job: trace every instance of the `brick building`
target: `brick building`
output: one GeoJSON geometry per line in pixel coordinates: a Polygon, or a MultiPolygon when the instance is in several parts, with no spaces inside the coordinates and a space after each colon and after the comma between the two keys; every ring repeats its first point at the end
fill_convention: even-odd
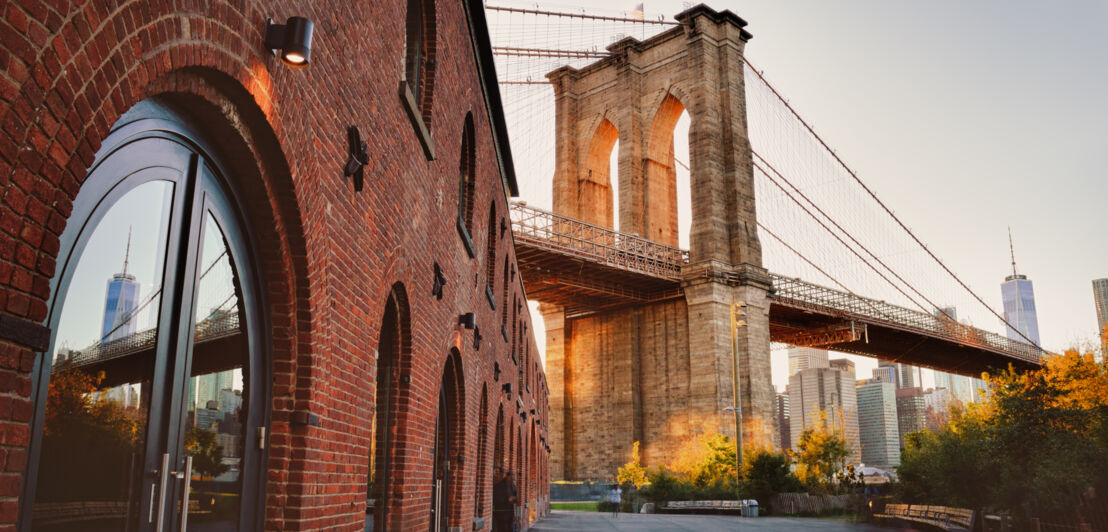
{"type": "Polygon", "coordinates": [[[546,509],[549,447],[547,384],[535,347],[507,219],[507,199],[517,193],[481,1],[263,2],[254,0],[90,2],[16,0],[0,10],[0,472],[0,530],[470,530],[490,527],[492,474],[497,466],[516,471],[525,526],[546,509]],[[314,23],[291,19],[283,32],[267,30],[267,17],[280,23],[295,15],[314,23]]]}

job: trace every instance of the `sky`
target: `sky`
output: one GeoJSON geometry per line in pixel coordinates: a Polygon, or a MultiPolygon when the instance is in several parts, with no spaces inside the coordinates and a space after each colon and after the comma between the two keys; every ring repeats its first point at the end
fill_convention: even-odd
{"type": "MultiPolygon", "coordinates": [[[[1108,65],[1103,28],[1108,27],[1108,3],[1094,1],[1044,2],[986,0],[977,2],[800,1],[746,0],[708,3],[716,9],[729,9],[748,21],[753,38],[746,48],[747,56],[800,113],[898,216],[993,308],[1001,309],[1000,283],[1011,271],[1007,230],[1011,227],[1019,272],[1033,280],[1043,347],[1057,351],[1094,337],[1096,325],[1090,280],[1108,276],[1108,247],[1104,229],[1108,220],[1108,148],[1108,65]]],[[[685,2],[645,2],[646,16],[673,15],[686,7],[685,2]]],[[[563,1],[537,4],[545,10],[590,9],[590,2],[563,1]]],[[[774,383],[781,389],[786,380],[784,352],[774,353],[774,383]]],[[[542,205],[551,191],[528,189],[524,180],[521,198],[542,205]]],[[[863,357],[853,357],[863,378],[877,362],[863,357]]],[[[974,325],[1001,333],[998,320],[977,320],[974,325]]],[[[637,2],[621,2],[609,8],[631,10],[637,2]]],[[[526,175],[520,159],[517,155],[517,174],[526,175]]]]}

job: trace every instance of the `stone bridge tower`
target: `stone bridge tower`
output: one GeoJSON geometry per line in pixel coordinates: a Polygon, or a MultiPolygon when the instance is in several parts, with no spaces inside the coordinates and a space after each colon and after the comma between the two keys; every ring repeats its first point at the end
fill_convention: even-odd
{"type": "Polygon", "coordinates": [[[735,437],[735,416],[723,408],[734,404],[731,303],[743,302],[745,326],[736,328],[744,443],[774,443],[774,393],[771,383],[768,291],[771,284],[762,263],[756,225],[751,152],[747,132],[743,70],[744,44],[751,38],[742,19],[729,11],[717,12],[701,4],[676,16],[681,24],[642,42],[628,37],[609,46],[610,56],[581,69],[565,67],[548,74],[556,97],[556,167],[553,203],[555,213],[676,247],[678,236],[673,131],[678,119],[686,109],[691,119],[689,137],[692,217],[688,263],[682,268],[680,290],[669,298],[592,311],[546,302],[541,306],[547,329],[547,364],[552,410],[552,479],[610,479],[629,457],[632,441],[640,441],[646,465],[664,464],[693,435],[720,432],[735,437]],[[608,160],[618,138],[618,190],[613,190],[608,160]],[[619,197],[619,228],[613,228],[613,193],[619,197]]]}

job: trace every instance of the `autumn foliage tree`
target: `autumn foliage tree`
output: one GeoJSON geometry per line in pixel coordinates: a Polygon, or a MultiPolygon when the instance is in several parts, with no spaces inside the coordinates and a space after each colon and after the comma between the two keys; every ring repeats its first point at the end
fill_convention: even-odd
{"type": "Polygon", "coordinates": [[[832,488],[835,475],[845,468],[845,459],[850,453],[848,442],[828,425],[826,413],[821,411],[815,424],[803,430],[800,435],[795,453],[796,467],[796,474],[800,481],[811,490],[818,492],[826,492],[832,488]]]}
{"type": "Polygon", "coordinates": [[[1089,493],[1099,495],[1099,507],[1107,506],[1108,472],[1108,368],[1096,362],[1092,354],[1072,350],[1058,356],[1049,356],[1040,370],[1018,372],[1011,369],[988,378],[993,392],[989,401],[980,405],[970,405],[964,413],[959,413],[939,431],[924,431],[909,436],[899,471],[898,495],[905,501],[975,508],[990,507],[1025,517],[1072,513],[1078,505],[1090,505],[1089,493]]]}

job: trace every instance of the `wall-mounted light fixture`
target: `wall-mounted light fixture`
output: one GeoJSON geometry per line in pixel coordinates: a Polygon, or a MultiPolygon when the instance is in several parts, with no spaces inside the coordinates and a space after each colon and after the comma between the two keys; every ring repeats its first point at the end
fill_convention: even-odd
{"type": "Polygon", "coordinates": [[[472,330],[476,327],[476,317],[475,313],[470,312],[459,315],[458,321],[460,325],[464,326],[464,328],[472,330]]]}
{"type": "Polygon", "coordinates": [[[503,393],[507,394],[510,396],[512,392],[512,384],[510,383],[506,383],[502,385],[502,389],[503,393]]]}
{"type": "Polygon", "coordinates": [[[357,127],[352,125],[347,128],[348,138],[348,158],[343,168],[344,176],[353,178],[354,191],[362,191],[364,182],[364,166],[368,163],[367,148],[367,142],[361,141],[360,132],[357,127]]]}
{"type": "Polygon", "coordinates": [[[276,54],[279,50],[282,62],[293,68],[302,68],[309,64],[314,23],[306,18],[293,16],[288,18],[284,25],[274,23],[272,19],[267,19],[265,38],[265,46],[276,54]]]}

